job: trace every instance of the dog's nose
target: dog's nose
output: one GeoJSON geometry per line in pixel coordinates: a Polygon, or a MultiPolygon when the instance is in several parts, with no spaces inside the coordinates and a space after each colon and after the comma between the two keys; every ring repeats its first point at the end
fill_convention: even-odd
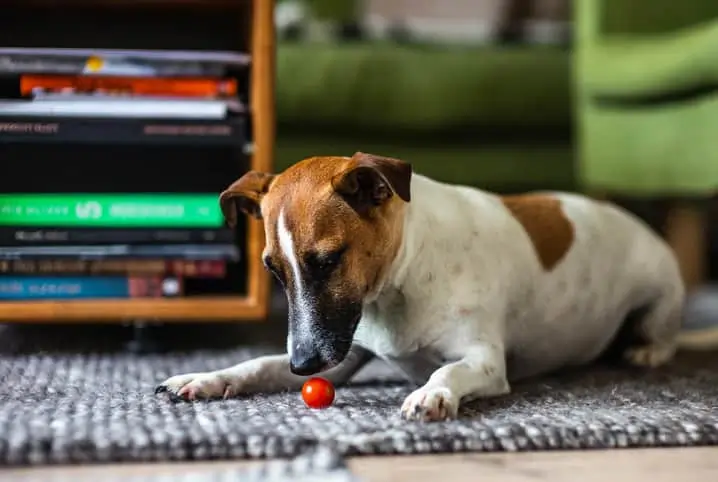
{"type": "Polygon", "coordinates": [[[290,362],[290,369],[293,374],[303,376],[313,375],[321,371],[325,365],[324,361],[318,353],[314,351],[300,351],[296,353],[293,353],[290,362]]]}

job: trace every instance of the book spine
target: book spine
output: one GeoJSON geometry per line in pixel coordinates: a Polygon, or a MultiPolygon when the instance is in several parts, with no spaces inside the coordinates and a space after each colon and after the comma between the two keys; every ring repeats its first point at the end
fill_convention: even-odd
{"type": "Polygon", "coordinates": [[[221,100],[191,99],[185,98],[177,100],[161,100],[148,98],[136,99],[129,101],[116,98],[112,98],[96,102],[76,100],[72,101],[57,99],[45,99],[33,101],[21,100],[0,100],[0,114],[4,117],[18,116],[56,118],[72,118],[129,119],[157,119],[206,120],[222,121],[227,118],[231,108],[228,102],[221,100]]]}
{"type": "Polygon", "coordinates": [[[90,277],[0,277],[0,300],[7,301],[32,300],[87,299],[96,299],[100,298],[111,299],[176,297],[182,294],[182,283],[180,279],[157,276],[151,277],[140,276],[90,277]]]}
{"type": "Polygon", "coordinates": [[[107,59],[134,60],[183,63],[192,62],[202,62],[235,65],[245,65],[249,63],[251,57],[247,54],[231,51],[177,50],[114,49],[80,48],[36,48],[14,47],[0,47],[0,55],[23,56],[34,58],[79,58],[85,61],[102,61],[107,59]]]}
{"type": "Polygon", "coordinates": [[[31,97],[39,91],[44,92],[69,92],[84,93],[101,92],[142,96],[165,96],[211,98],[237,95],[238,88],[236,79],[190,78],[149,78],[93,75],[87,76],[47,75],[21,75],[19,83],[20,96],[31,97]]]}
{"type": "Polygon", "coordinates": [[[139,259],[111,260],[50,259],[25,259],[21,260],[8,260],[0,261],[0,273],[23,274],[43,274],[104,275],[130,274],[139,275],[156,275],[165,274],[168,270],[168,262],[164,260],[145,260],[139,259]]]}
{"type": "Polygon", "coordinates": [[[243,61],[228,64],[217,59],[212,60],[204,59],[165,59],[159,58],[121,59],[118,66],[117,58],[112,60],[94,56],[87,52],[83,55],[69,56],[55,56],[47,54],[40,55],[23,50],[13,52],[0,48],[0,73],[23,74],[39,74],[94,75],[108,73],[118,76],[136,76],[139,70],[144,77],[164,78],[169,77],[224,77],[228,71],[228,67],[235,68],[249,64],[248,58],[243,61]]]}
{"type": "Polygon", "coordinates": [[[0,246],[29,246],[82,244],[86,245],[121,244],[144,244],[151,243],[174,244],[211,243],[231,243],[234,239],[233,233],[228,229],[173,229],[169,230],[157,229],[133,229],[129,230],[115,229],[81,229],[36,228],[4,227],[0,226],[0,246]]]}
{"type": "Polygon", "coordinates": [[[93,260],[71,259],[23,259],[21,260],[0,260],[0,275],[8,274],[19,275],[106,276],[126,275],[141,276],[176,276],[186,278],[223,278],[226,274],[226,262],[219,260],[192,261],[188,260],[138,259],[93,260]]]}
{"type": "Polygon", "coordinates": [[[39,117],[18,117],[6,116],[0,118],[0,142],[31,142],[62,143],[71,142],[87,144],[133,143],[142,144],[175,144],[233,146],[242,147],[245,143],[244,123],[242,117],[219,121],[168,119],[110,119],[39,117]]]}
{"type": "Polygon", "coordinates": [[[203,244],[199,245],[116,245],[94,246],[50,246],[12,247],[0,246],[0,260],[8,261],[33,259],[71,259],[92,260],[119,259],[155,259],[197,261],[218,261],[238,262],[241,258],[242,254],[237,246],[232,244],[203,244]]]}

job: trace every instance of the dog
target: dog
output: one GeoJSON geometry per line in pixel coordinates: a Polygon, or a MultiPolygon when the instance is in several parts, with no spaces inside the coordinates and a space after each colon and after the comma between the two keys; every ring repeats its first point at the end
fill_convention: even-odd
{"type": "Polygon", "coordinates": [[[614,342],[629,314],[640,313],[631,328],[632,342],[622,350],[622,358],[637,367],[656,367],[672,360],[686,292],[677,261],[670,247],[641,220],[616,205],[571,193],[541,192],[504,196],[470,187],[443,183],[414,172],[408,161],[359,152],[350,157],[310,157],[277,174],[247,172],[220,195],[221,208],[229,226],[234,225],[240,212],[263,220],[266,244],[263,254],[264,267],[283,285],[289,303],[287,353],[260,357],[215,372],[174,375],[156,388],[185,400],[232,397],[245,393],[299,390],[308,376],[320,374],[338,386],[345,383],[374,356],[392,363],[418,386],[403,402],[399,413],[408,420],[434,421],[456,418],[461,402],[510,393],[511,382],[593,362],[614,342]]]}

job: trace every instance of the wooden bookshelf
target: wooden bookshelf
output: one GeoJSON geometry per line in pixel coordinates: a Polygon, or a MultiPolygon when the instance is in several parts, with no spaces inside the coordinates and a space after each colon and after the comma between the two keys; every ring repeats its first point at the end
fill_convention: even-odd
{"type": "MultiPolygon", "coordinates": [[[[261,255],[264,245],[264,231],[260,221],[248,218],[246,252],[246,294],[241,296],[213,296],[170,299],[157,299],[42,301],[20,301],[0,302],[0,323],[27,322],[118,322],[140,320],[170,322],[209,321],[262,321],[268,313],[270,279],[261,264],[261,255]]],[[[237,35],[242,35],[243,26],[250,25],[249,48],[251,56],[249,99],[252,130],[250,168],[271,172],[274,140],[274,69],[275,56],[273,0],[99,0],[95,2],[84,0],[25,0],[18,2],[11,0],[4,5],[20,4],[24,8],[32,7],[41,10],[53,8],[60,10],[70,7],[106,8],[118,11],[133,8],[200,10],[207,9],[239,13],[237,20],[237,35]]]]}

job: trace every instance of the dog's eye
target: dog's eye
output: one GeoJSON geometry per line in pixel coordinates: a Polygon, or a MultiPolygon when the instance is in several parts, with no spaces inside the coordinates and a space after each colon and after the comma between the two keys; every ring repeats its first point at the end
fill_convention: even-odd
{"type": "Polygon", "coordinates": [[[345,247],[340,249],[326,253],[312,253],[308,254],[305,261],[309,269],[316,273],[326,273],[340,263],[342,256],[346,249],[345,247]]]}

